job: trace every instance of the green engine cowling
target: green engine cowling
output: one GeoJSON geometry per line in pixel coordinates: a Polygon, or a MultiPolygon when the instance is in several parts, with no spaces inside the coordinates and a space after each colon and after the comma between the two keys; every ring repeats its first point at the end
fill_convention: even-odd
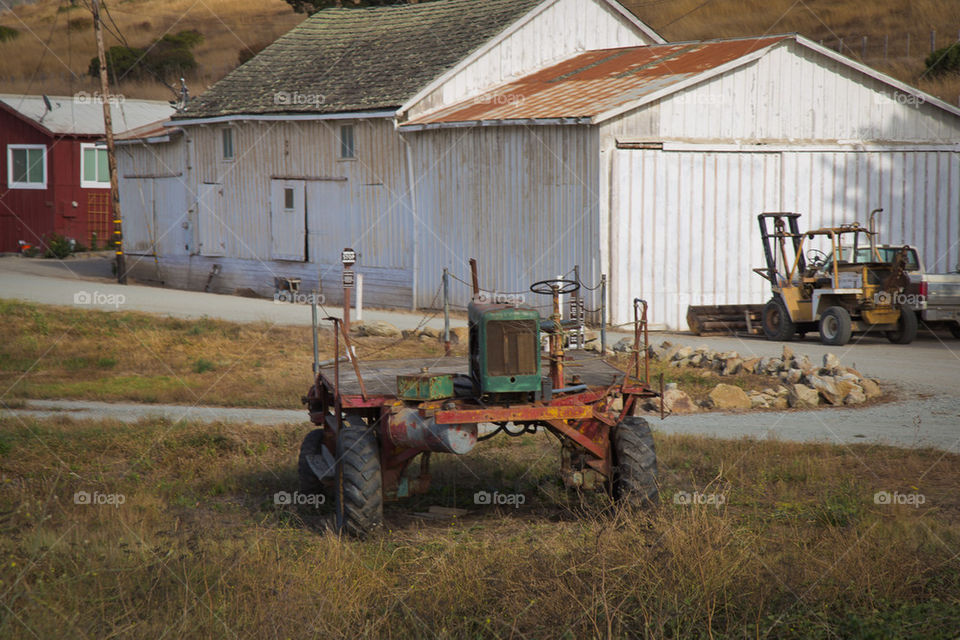
{"type": "Polygon", "coordinates": [[[503,399],[538,399],[542,388],[540,348],[540,316],[536,310],[508,305],[471,302],[468,307],[469,329],[469,343],[471,374],[475,390],[481,395],[494,395],[503,399]]]}

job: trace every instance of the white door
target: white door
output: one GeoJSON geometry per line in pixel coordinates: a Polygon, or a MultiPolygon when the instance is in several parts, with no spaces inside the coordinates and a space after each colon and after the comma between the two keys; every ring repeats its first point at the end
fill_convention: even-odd
{"type": "Polygon", "coordinates": [[[152,178],[128,178],[120,181],[121,209],[123,220],[123,235],[124,249],[128,254],[141,255],[153,254],[156,250],[155,234],[156,222],[154,202],[154,182],[152,178]]]}
{"type": "Polygon", "coordinates": [[[200,183],[198,193],[197,212],[199,247],[200,255],[216,257],[224,256],[226,251],[226,232],[223,218],[224,214],[222,184],[200,183]]]}
{"type": "Polygon", "coordinates": [[[306,260],[306,210],[305,201],[306,195],[305,182],[301,180],[271,180],[271,259],[301,261],[306,260]]]}
{"type": "Polygon", "coordinates": [[[361,251],[363,238],[353,234],[352,229],[354,217],[350,211],[347,180],[318,180],[307,183],[307,215],[309,235],[309,259],[313,262],[321,264],[340,264],[340,251],[348,246],[361,251]]]}

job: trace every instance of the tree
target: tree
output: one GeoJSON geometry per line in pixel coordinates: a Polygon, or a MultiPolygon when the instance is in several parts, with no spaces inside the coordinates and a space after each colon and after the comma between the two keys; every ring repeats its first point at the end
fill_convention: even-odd
{"type": "MultiPolygon", "coordinates": [[[[128,78],[141,78],[148,74],[166,83],[196,69],[198,64],[190,50],[203,41],[203,36],[197,30],[187,30],[174,34],[167,34],[146,49],[118,45],[110,48],[106,55],[108,70],[111,76],[121,79],[128,78]]],[[[95,57],[91,59],[88,71],[93,78],[99,76],[99,60],[95,57]]]]}

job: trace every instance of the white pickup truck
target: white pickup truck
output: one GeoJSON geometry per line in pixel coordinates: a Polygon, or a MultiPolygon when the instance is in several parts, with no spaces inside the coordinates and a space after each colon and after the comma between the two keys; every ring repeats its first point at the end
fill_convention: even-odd
{"type": "MultiPolygon", "coordinates": [[[[926,272],[919,258],[916,248],[908,245],[908,250],[905,268],[911,282],[899,295],[904,297],[901,304],[912,309],[917,313],[921,328],[948,328],[953,336],[960,339],[960,271],[951,273],[931,274],[926,272]]],[[[875,248],[880,255],[881,261],[892,262],[903,245],[879,245],[875,248]]],[[[872,262],[872,249],[868,247],[858,247],[855,262],[872,262]]],[[[853,256],[853,247],[844,247],[844,256],[853,256]]]]}

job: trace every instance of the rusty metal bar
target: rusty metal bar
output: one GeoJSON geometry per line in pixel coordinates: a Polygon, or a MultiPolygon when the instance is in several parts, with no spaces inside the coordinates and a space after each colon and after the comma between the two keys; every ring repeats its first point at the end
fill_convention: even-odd
{"type": "Polygon", "coordinates": [[[660,414],[661,420],[665,419],[664,394],[664,374],[661,372],[659,375],[659,381],[660,403],[660,414]]]}
{"type": "MultiPolygon", "coordinates": [[[[337,437],[342,429],[342,422],[341,399],[339,388],[339,357],[334,357],[334,390],[333,388],[334,399],[335,423],[337,427],[337,437]]],[[[339,356],[340,319],[333,317],[327,317],[326,319],[331,321],[335,324],[334,337],[334,350],[335,356],[339,356]]]]}
{"type": "Polygon", "coordinates": [[[645,383],[649,388],[649,335],[647,325],[647,314],[648,304],[645,300],[638,298],[634,298],[634,305],[634,376],[637,380],[641,379],[640,372],[640,346],[641,334],[643,338],[644,364],[644,378],[645,383]]]}
{"type": "Polygon", "coordinates": [[[360,372],[358,360],[351,344],[344,324],[339,322],[339,328],[342,333],[347,353],[355,372],[361,391],[361,396],[363,400],[367,399],[365,386],[360,372]]]}
{"type": "Polygon", "coordinates": [[[554,389],[562,389],[565,385],[564,381],[563,362],[563,331],[561,322],[560,287],[558,283],[552,284],[553,313],[551,317],[553,324],[553,329],[550,338],[551,383],[554,389]]]}
{"type": "Polygon", "coordinates": [[[474,297],[478,296],[480,291],[479,284],[477,268],[477,262],[475,258],[470,258],[469,262],[470,266],[473,294],[474,297]]]}
{"type": "Polygon", "coordinates": [[[586,449],[595,456],[602,459],[606,458],[606,447],[592,440],[584,434],[568,425],[561,420],[553,420],[548,422],[549,426],[572,440],[586,449]]]}
{"type": "Polygon", "coordinates": [[[522,422],[564,420],[581,420],[593,417],[593,405],[560,405],[554,406],[489,407],[480,409],[460,409],[440,410],[436,411],[434,418],[437,424],[459,424],[477,422],[522,422]]]}

